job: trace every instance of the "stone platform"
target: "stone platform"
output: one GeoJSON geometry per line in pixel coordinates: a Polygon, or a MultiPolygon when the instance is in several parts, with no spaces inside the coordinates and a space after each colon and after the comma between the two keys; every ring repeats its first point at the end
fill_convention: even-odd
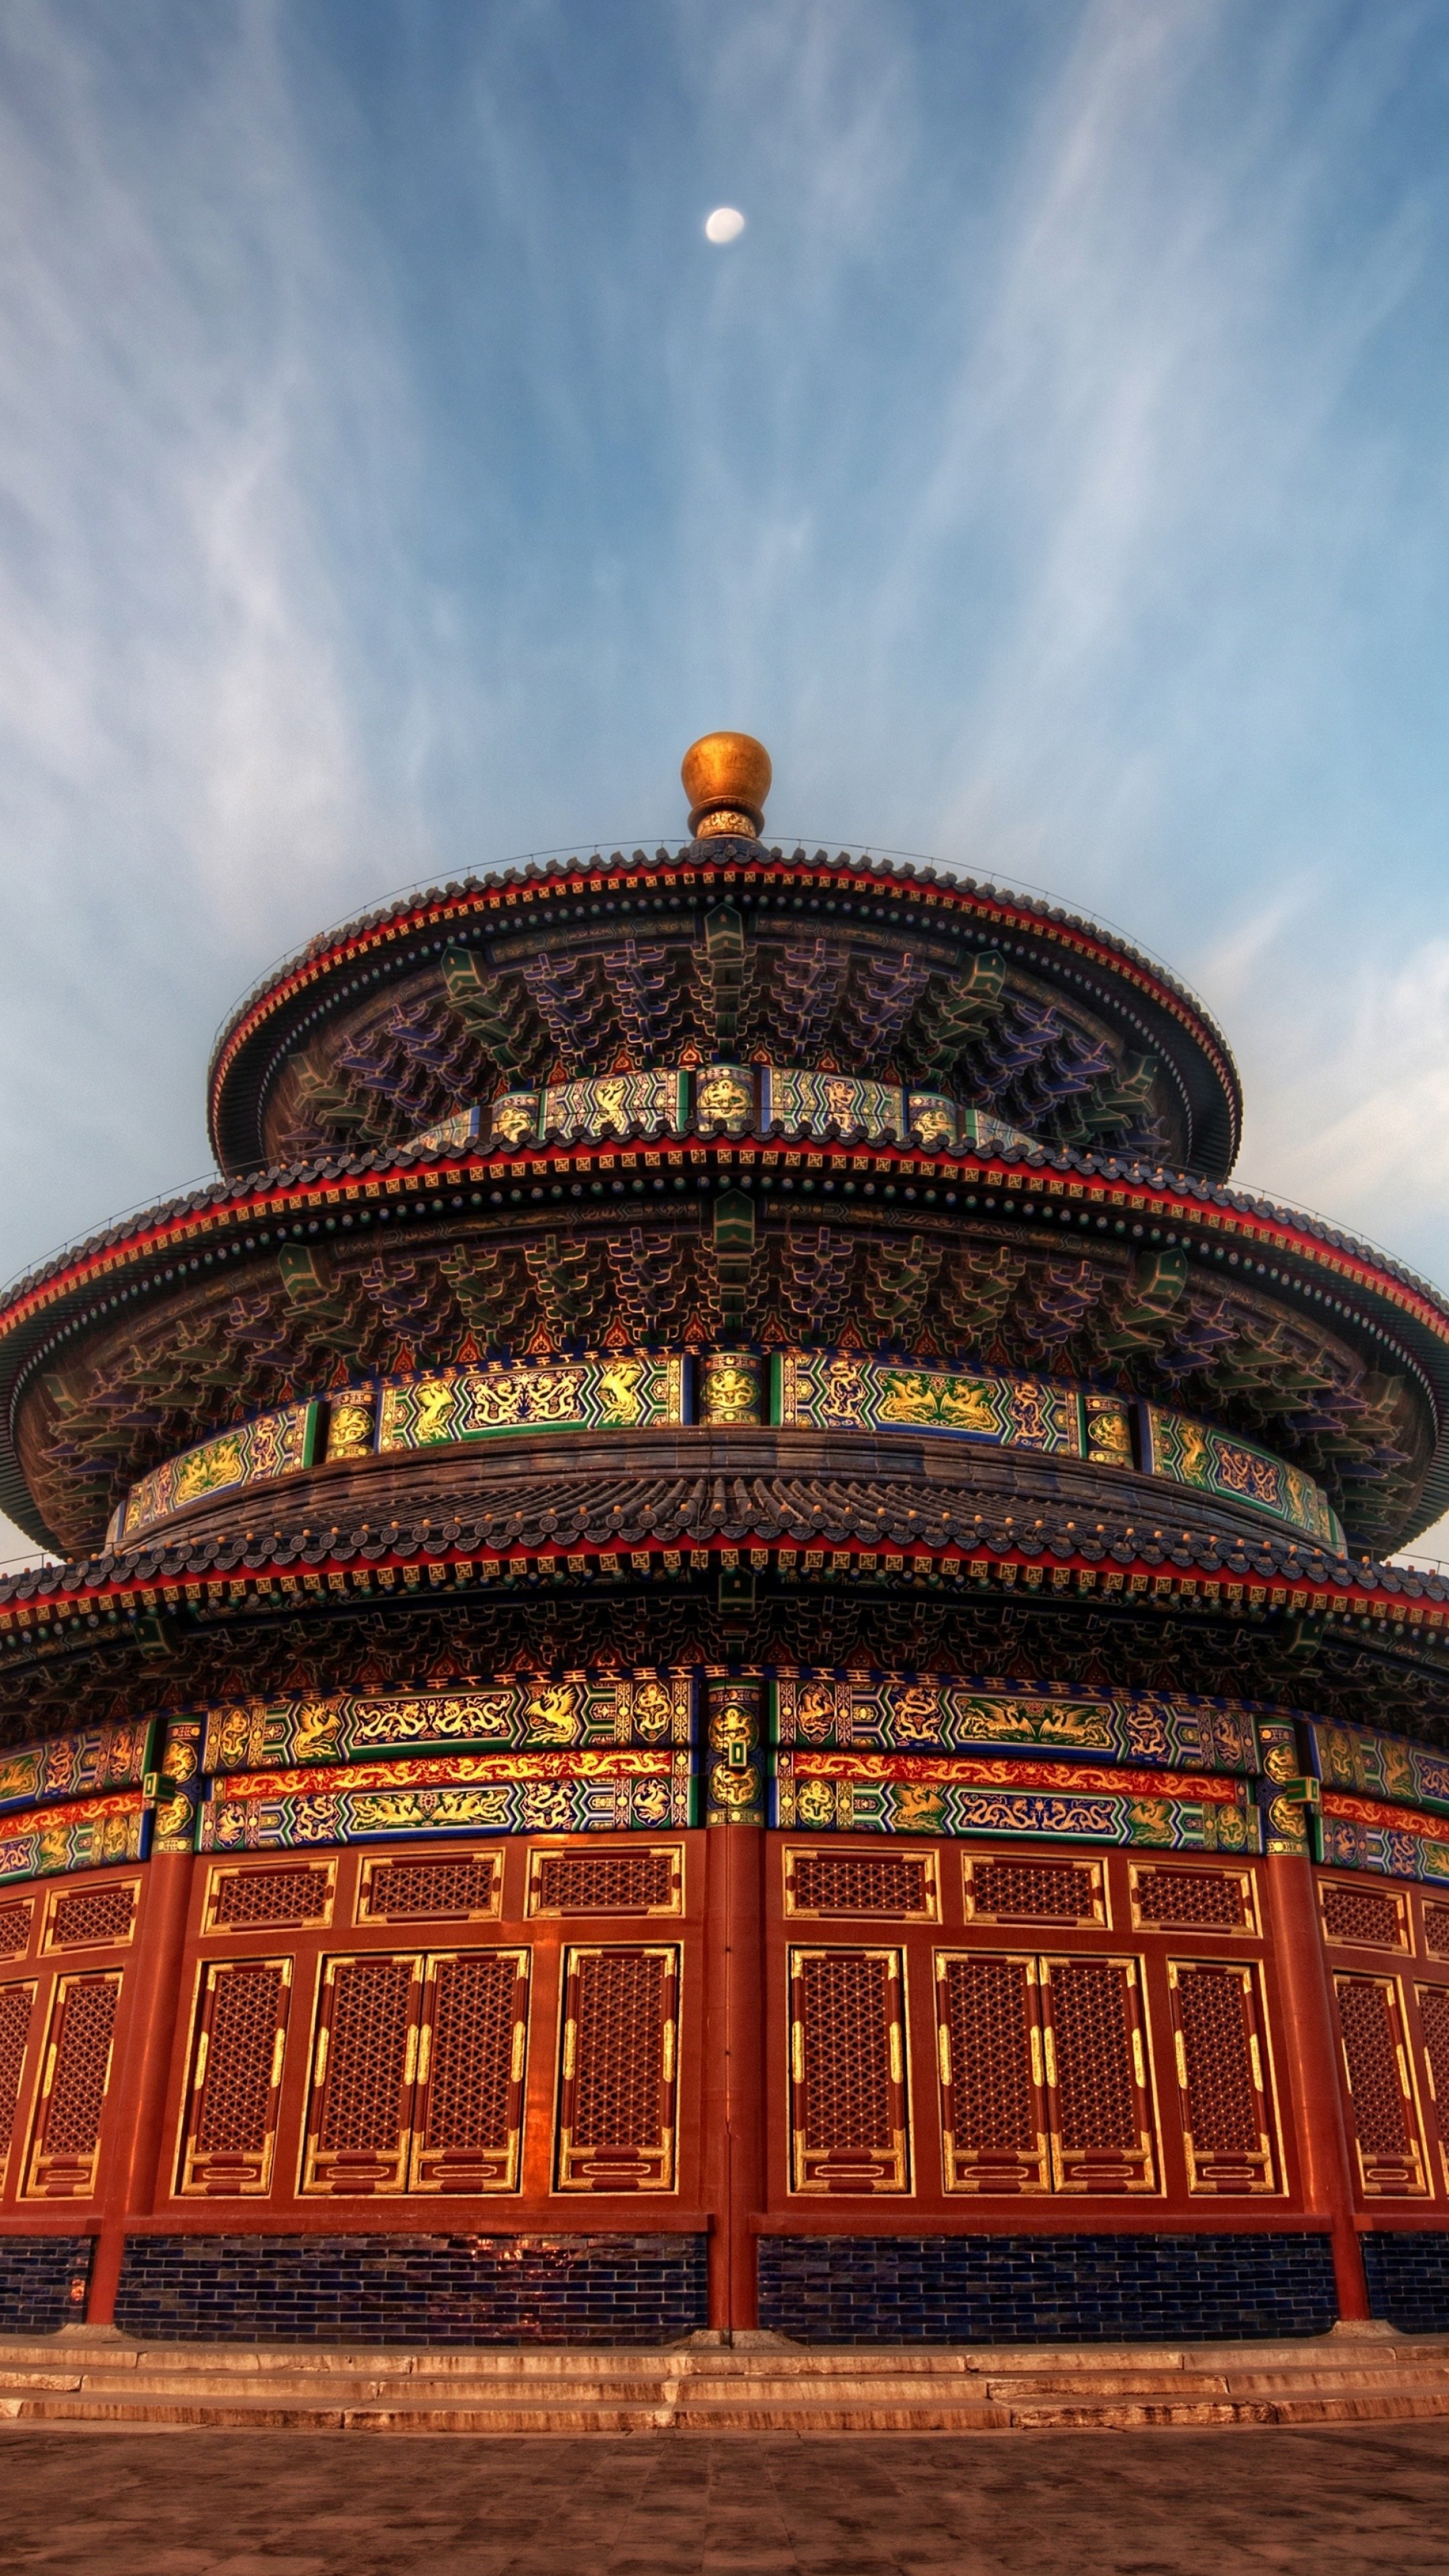
{"type": "Polygon", "coordinates": [[[142,2429],[145,2439],[117,2440],[101,2426],[2,2427],[4,2564],[41,2576],[104,2568],[106,2576],[1205,2576],[1442,2576],[1449,2515],[1449,2425],[1415,2423],[1021,2434],[966,2443],[950,2435],[800,2438],[780,2433],[671,2441],[564,2437],[418,2443],[348,2442],[309,2432],[142,2429]]]}
{"type": "Polygon", "coordinates": [[[1131,2429],[1158,2426],[1369,2424],[1449,2416],[1449,2336],[1412,2339],[1369,2325],[1279,2344],[800,2350],[757,2337],[748,2350],[704,2344],[663,2352],[154,2344],[76,2327],[41,2339],[0,2338],[0,2423],[488,2435],[899,2434],[1131,2429]]]}

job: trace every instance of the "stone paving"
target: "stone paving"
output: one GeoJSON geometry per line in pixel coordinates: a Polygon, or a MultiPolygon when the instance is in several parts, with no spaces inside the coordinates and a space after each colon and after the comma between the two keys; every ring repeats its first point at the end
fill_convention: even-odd
{"type": "Polygon", "coordinates": [[[320,2436],[283,2433],[22,2431],[0,2433],[0,2569],[96,2576],[726,2576],[1046,2576],[1378,2576],[1442,2576],[1449,2567],[1449,2425],[1421,2423],[1363,2428],[980,2436],[501,2439],[320,2436]]]}

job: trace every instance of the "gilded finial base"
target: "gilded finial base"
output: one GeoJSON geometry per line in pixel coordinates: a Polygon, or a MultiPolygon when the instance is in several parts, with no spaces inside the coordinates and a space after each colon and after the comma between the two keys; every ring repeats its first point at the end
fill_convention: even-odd
{"type": "Polygon", "coordinates": [[[727,836],[758,839],[763,825],[763,815],[735,807],[710,808],[697,815],[691,813],[690,824],[692,836],[698,840],[727,836]]]}

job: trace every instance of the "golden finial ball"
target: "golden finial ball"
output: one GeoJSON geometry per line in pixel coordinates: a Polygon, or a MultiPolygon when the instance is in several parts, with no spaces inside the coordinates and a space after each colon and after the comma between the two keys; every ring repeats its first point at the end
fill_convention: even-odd
{"type": "Polygon", "coordinates": [[[681,766],[681,778],[690,802],[690,828],[696,839],[730,834],[757,838],[763,827],[764,807],[773,777],[769,754],[761,743],[747,734],[722,730],[698,739],[687,752],[681,766]]]}

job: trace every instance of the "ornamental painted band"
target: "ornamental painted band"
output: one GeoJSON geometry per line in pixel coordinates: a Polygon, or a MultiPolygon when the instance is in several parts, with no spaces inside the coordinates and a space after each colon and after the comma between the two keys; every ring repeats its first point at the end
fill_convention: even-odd
{"type": "Polygon", "coordinates": [[[135,1484],[111,1518],[106,1543],[113,1550],[193,1504],[327,1464],[507,1437],[752,1425],[871,1435],[901,1432],[1124,1469],[1249,1510],[1339,1556],[1345,1551],[1342,1528],[1323,1490],[1309,1475],[1257,1444],[1171,1409],[1053,1377],[954,1367],[932,1359],[829,1350],[663,1352],[639,1349],[521,1356],[374,1380],[260,1415],[218,1433],[157,1466],[135,1484]]]}
{"type": "Polygon", "coordinates": [[[491,1103],[461,1111],[410,1138],[413,1151],[462,1152],[474,1147],[512,1150],[553,1142],[570,1143],[601,1138],[766,1135],[887,1145],[913,1144],[925,1150],[1040,1150],[1024,1131],[940,1092],[827,1071],[717,1062],[692,1068],[623,1071],[500,1093],[491,1103]]]}
{"type": "Polygon", "coordinates": [[[1375,1732],[1227,1699],[922,1673],[678,1668],[481,1677],[445,1687],[240,1701],[116,1722],[13,1751],[0,1759],[0,1885],[70,1875],[164,1853],[246,1853],[474,1836],[655,1831],[763,1820],[787,1829],[901,1837],[1052,1839],[1150,1851],[1308,1856],[1340,1868],[1449,1886],[1449,1760],[1375,1732]]]}

